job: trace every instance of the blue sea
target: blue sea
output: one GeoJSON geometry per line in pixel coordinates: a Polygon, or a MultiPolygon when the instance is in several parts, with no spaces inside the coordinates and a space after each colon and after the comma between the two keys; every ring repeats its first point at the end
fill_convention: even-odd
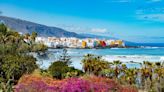
{"type": "MultiPolygon", "coordinates": [[[[149,47],[145,48],[120,48],[102,49],[67,49],[68,55],[71,56],[71,60],[72,62],[71,66],[73,66],[78,69],[82,69],[82,67],[81,60],[82,60],[84,55],[89,54],[93,54],[98,56],[102,56],[102,58],[109,62],[111,62],[115,60],[119,60],[127,65],[128,68],[139,68],[141,67],[139,63],[145,61],[156,62],[160,61],[164,61],[164,48],[160,47],[149,47]],[[130,63],[131,61],[135,62],[137,63],[130,63]]],[[[45,57],[40,57],[36,56],[38,61],[38,64],[43,68],[48,68],[49,65],[53,62],[57,60],[60,56],[62,52],[62,49],[49,49],[47,52],[47,56],[45,57]]]]}

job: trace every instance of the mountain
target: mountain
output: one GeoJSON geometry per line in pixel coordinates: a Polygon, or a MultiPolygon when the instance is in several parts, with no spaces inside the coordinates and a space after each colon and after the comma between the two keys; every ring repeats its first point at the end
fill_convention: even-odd
{"type": "Polygon", "coordinates": [[[4,16],[0,16],[0,21],[5,23],[8,27],[19,32],[24,33],[32,33],[33,31],[37,32],[39,36],[48,37],[54,36],[57,37],[70,37],[85,38],[92,38],[107,39],[117,39],[117,38],[102,36],[95,35],[91,34],[78,34],[74,32],[70,32],[65,30],[61,28],[56,27],[52,27],[44,25],[31,22],[19,19],[8,17],[4,16]]]}
{"type": "MultiPolygon", "coordinates": [[[[31,22],[19,19],[18,19],[4,16],[0,16],[0,22],[4,22],[8,27],[19,32],[24,33],[32,33],[33,31],[37,32],[39,36],[43,36],[46,37],[50,36],[63,37],[70,37],[85,38],[92,38],[107,39],[112,39],[117,40],[118,38],[103,36],[96,35],[90,34],[78,34],[74,32],[70,32],[65,30],[61,28],[56,27],[52,27],[44,25],[31,22]]],[[[124,41],[127,46],[147,46],[160,47],[164,47],[164,43],[137,43],[126,41],[124,41]]]]}
{"type": "Polygon", "coordinates": [[[46,37],[50,36],[63,37],[71,37],[84,38],[84,36],[78,34],[73,32],[69,32],[63,29],[56,27],[52,27],[48,26],[35,23],[19,19],[7,17],[5,16],[0,16],[0,21],[5,23],[8,27],[19,32],[24,33],[32,33],[33,31],[37,32],[39,36],[43,36],[46,37]]]}

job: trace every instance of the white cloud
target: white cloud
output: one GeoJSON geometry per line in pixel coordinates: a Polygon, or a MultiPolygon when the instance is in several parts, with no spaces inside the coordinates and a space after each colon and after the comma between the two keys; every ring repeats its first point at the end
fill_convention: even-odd
{"type": "Polygon", "coordinates": [[[146,0],[149,2],[159,2],[163,0],[161,0],[146,0]]]}
{"type": "MultiPolygon", "coordinates": [[[[149,21],[164,22],[164,7],[162,6],[158,6],[154,5],[156,6],[142,7],[139,8],[141,9],[136,10],[136,13],[137,19],[142,20],[149,21]]],[[[156,2],[163,1],[161,0],[148,0],[146,1],[156,2]]]]}
{"type": "Polygon", "coordinates": [[[127,2],[131,2],[133,0],[116,0],[112,2],[124,2],[122,3],[127,2]]]}
{"type": "Polygon", "coordinates": [[[91,32],[96,33],[106,33],[107,31],[107,29],[105,28],[93,28],[92,27],[91,32]]]}
{"type": "MultiPolygon", "coordinates": [[[[59,24],[55,26],[66,30],[71,32],[82,33],[93,34],[100,35],[104,34],[109,33],[107,29],[105,28],[97,28],[87,27],[83,27],[75,25],[67,25],[63,24],[59,24]]],[[[111,32],[110,34],[112,34],[111,32]]]]}
{"type": "Polygon", "coordinates": [[[87,30],[88,30],[90,29],[86,27],[82,27],[74,25],[67,25],[63,24],[59,24],[55,26],[66,30],[71,32],[82,33],[86,31],[87,30]]]}
{"type": "Polygon", "coordinates": [[[121,2],[119,3],[123,2],[121,3],[130,2],[160,2],[164,0],[106,0],[106,2],[121,2]]]}
{"type": "Polygon", "coordinates": [[[104,2],[110,3],[111,2],[122,3],[126,3],[136,1],[134,0],[107,0],[104,2]]]}
{"type": "Polygon", "coordinates": [[[164,7],[150,7],[148,8],[138,9],[136,12],[136,14],[141,13],[164,13],[164,7]]]}
{"type": "Polygon", "coordinates": [[[106,3],[112,3],[110,2],[119,3],[134,3],[138,2],[141,3],[139,2],[148,3],[155,3],[164,1],[164,0],[105,0],[106,3]]]}
{"type": "Polygon", "coordinates": [[[137,18],[141,20],[151,21],[164,22],[164,14],[144,14],[142,15],[138,15],[137,18]]]}

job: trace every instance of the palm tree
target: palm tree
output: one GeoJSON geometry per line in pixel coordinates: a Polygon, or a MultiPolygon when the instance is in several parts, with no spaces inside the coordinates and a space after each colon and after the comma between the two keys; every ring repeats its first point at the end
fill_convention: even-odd
{"type": "Polygon", "coordinates": [[[117,61],[113,61],[113,63],[115,74],[115,78],[118,78],[119,73],[121,72],[120,68],[119,68],[122,63],[122,61],[121,63],[118,59],[117,61]]]}
{"type": "Polygon", "coordinates": [[[84,72],[90,73],[91,69],[90,68],[91,64],[90,66],[91,59],[93,55],[92,54],[88,54],[86,55],[85,55],[83,60],[82,60],[84,72]]]}
{"type": "Polygon", "coordinates": [[[32,42],[35,42],[36,36],[37,38],[37,33],[36,32],[32,32],[31,37],[32,42]]]}
{"type": "Polygon", "coordinates": [[[69,65],[73,62],[71,62],[71,58],[68,54],[67,49],[63,49],[62,55],[60,56],[59,61],[65,62],[68,66],[69,65]]]}
{"type": "Polygon", "coordinates": [[[131,85],[136,83],[137,73],[137,69],[135,68],[130,68],[132,69],[127,69],[125,70],[126,76],[125,74],[126,77],[126,81],[131,85]]]}
{"type": "Polygon", "coordinates": [[[162,62],[156,62],[155,65],[155,71],[154,71],[158,76],[157,77],[157,81],[160,81],[161,78],[164,77],[164,68],[162,64],[162,62]]]}
{"type": "MultiPolygon", "coordinates": [[[[155,67],[153,63],[148,61],[143,61],[142,68],[140,71],[141,73],[141,78],[143,87],[148,86],[148,84],[144,85],[145,83],[146,82],[147,83],[150,79],[150,84],[149,88],[152,88],[153,86],[153,81],[154,67],[155,67]]],[[[146,89],[148,89],[147,87],[146,89]]]]}
{"type": "Polygon", "coordinates": [[[0,24],[0,42],[3,44],[5,44],[6,40],[8,40],[8,36],[9,36],[11,35],[7,32],[7,28],[4,24],[0,24]]]}
{"type": "Polygon", "coordinates": [[[100,57],[98,56],[99,57],[95,57],[95,56],[91,54],[87,54],[86,57],[85,55],[83,61],[82,59],[83,67],[84,71],[89,74],[99,75],[102,70],[105,69],[109,68],[109,63],[104,60],[100,57]]]}
{"type": "Polygon", "coordinates": [[[6,50],[6,46],[10,46],[8,45],[5,44],[7,43],[12,43],[14,35],[13,37],[13,30],[12,32],[9,28],[8,30],[7,28],[4,24],[0,24],[0,41],[2,48],[2,54],[4,55],[5,54],[7,49],[6,50]]]}

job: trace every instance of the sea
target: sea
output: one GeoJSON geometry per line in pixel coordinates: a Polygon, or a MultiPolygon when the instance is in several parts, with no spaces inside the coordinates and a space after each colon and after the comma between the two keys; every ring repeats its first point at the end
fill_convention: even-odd
{"type": "MultiPolygon", "coordinates": [[[[115,60],[120,60],[121,62],[126,64],[128,68],[140,68],[141,66],[140,62],[141,64],[143,61],[158,62],[163,62],[164,60],[164,47],[146,47],[142,48],[115,48],[97,49],[67,49],[67,53],[71,58],[72,63],[71,64],[70,66],[72,66],[78,69],[82,70],[82,65],[81,61],[84,57],[84,55],[91,54],[98,56],[102,56],[103,59],[109,62],[113,62],[115,60]]],[[[56,61],[59,60],[60,55],[62,55],[63,49],[48,49],[46,56],[41,56],[35,55],[35,58],[36,56],[38,62],[37,62],[40,66],[40,67],[45,69],[49,67],[51,64],[51,63],[56,61]]]]}

